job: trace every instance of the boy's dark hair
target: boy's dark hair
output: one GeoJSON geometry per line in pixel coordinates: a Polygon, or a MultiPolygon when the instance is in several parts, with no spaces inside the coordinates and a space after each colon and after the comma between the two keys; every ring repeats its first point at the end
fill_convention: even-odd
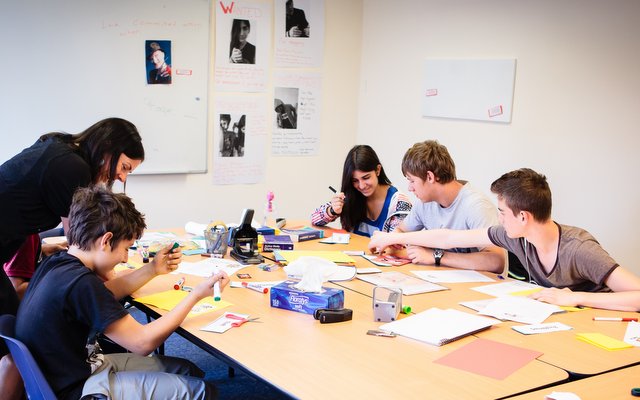
{"type": "Polygon", "coordinates": [[[230,114],[220,114],[220,122],[225,121],[230,124],[231,118],[230,114]]]}
{"type": "Polygon", "coordinates": [[[381,168],[378,177],[379,184],[391,185],[391,182],[387,176],[375,151],[369,145],[355,145],[349,152],[346,157],[343,168],[341,191],[345,194],[344,206],[340,217],[342,228],[348,231],[354,230],[360,223],[366,219],[367,208],[366,205],[366,198],[358,190],[354,188],[352,181],[353,172],[357,170],[364,172],[375,171],[379,164],[381,168]]]}
{"type": "Polygon", "coordinates": [[[75,192],[69,215],[69,229],[67,233],[67,238],[69,245],[75,245],[84,250],[90,250],[97,239],[109,231],[113,234],[110,244],[113,249],[123,240],[140,239],[146,226],[143,214],[138,211],[130,198],[124,194],[112,192],[102,185],[96,185],[85,188],[80,188],[75,192]]]}
{"type": "Polygon", "coordinates": [[[404,176],[409,173],[426,181],[428,171],[431,171],[435,176],[436,181],[443,184],[456,180],[455,164],[446,147],[433,140],[427,140],[427,141],[415,143],[405,154],[402,161],[402,172],[404,176]]]}
{"type": "Polygon", "coordinates": [[[508,207],[512,210],[515,216],[521,211],[525,211],[530,212],[536,221],[543,222],[551,218],[552,202],[552,197],[550,188],[544,175],[540,174],[529,168],[522,168],[504,174],[491,184],[491,191],[499,197],[503,199],[508,207]]]}

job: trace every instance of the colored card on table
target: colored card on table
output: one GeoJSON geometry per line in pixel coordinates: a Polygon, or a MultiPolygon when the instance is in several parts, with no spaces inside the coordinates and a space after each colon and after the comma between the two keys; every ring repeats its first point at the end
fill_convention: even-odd
{"type": "MultiPolygon", "coordinates": [[[[171,310],[181,302],[188,294],[188,292],[181,290],[169,290],[149,295],[136,298],[135,301],[169,311],[171,310]]],[[[224,308],[232,304],[224,300],[216,301],[210,296],[199,301],[192,309],[188,316],[189,317],[224,308]]]]}
{"type": "Polygon", "coordinates": [[[436,363],[444,365],[500,380],[503,380],[519,369],[543,354],[543,353],[485,339],[477,339],[472,342],[434,361],[436,363]]]}

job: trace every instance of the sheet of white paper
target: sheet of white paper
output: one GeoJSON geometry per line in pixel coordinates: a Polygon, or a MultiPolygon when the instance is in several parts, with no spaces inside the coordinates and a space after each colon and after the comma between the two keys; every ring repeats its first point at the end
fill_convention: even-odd
{"type": "Polygon", "coordinates": [[[293,3],[294,11],[294,18],[298,16],[297,24],[298,34],[291,31],[287,32],[286,9],[286,0],[275,0],[274,5],[274,62],[276,67],[318,67],[322,65],[325,32],[324,0],[297,0],[293,3]],[[305,26],[301,26],[299,15],[304,15],[304,19],[309,23],[305,26]]]}
{"type": "Polygon", "coordinates": [[[265,92],[271,56],[271,26],[272,16],[270,4],[262,2],[240,1],[239,0],[213,2],[213,6],[216,8],[215,17],[216,40],[214,78],[216,91],[253,92],[265,92]],[[249,21],[249,30],[245,40],[247,44],[241,46],[232,36],[234,29],[234,24],[238,25],[245,21],[249,21]],[[242,48],[242,60],[232,60],[231,55],[233,48],[238,49],[242,48]]]}
{"type": "Polygon", "coordinates": [[[404,296],[443,290],[448,290],[448,288],[410,276],[400,272],[393,271],[376,274],[359,275],[358,279],[371,283],[378,286],[382,286],[390,288],[400,288],[404,296]]]}
{"type": "MultiPolygon", "coordinates": [[[[245,281],[251,284],[252,286],[260,288],[270,288],[283,282],[284,282],[284,280],[281,280],[277,281],[245,281]]],[[[231,281],[229,285],[230,287],[237,288],[244,288],[243,283],[244,282],[238,281],[231,281]]]]}
{"type": "Polygon", "coordinates": [[[169,232],[147,232],[145,231],[142,237],[137,241],[145,243],[157,241],[163,242],[161,241],[166,241],[177,238],[176,234],[169,232]]]}
{"type": "Polygon", "coordinates": [[[570,392],[558,392],[554,391],[549,394],[545,395],[545,400],[582,400],[579,396],[574,393],[570,392]]]}
{"type": "Polygon", "coordinates": [[[225,312],[224,314],[211,323],[201,328],[201,330],[210,332],[219,333],[223,333],[230,329],[233,322],[237,322],[240,320],[236,319],[228,318],[230,314],[244,319],[248,319],[250,315],[245,314],[225,312]]]}
{"type": "Polygon", "coordinates": [[[320,243],[331,244],[348,244],[350,239],[350,234],[346,233],[333,233],[333,235],[327,238],[320,240],[320,243]]]}
{"type": "Polygon", "coordinates": [[[427,270],[429,271],[421,270],[417,271],[410,271],[420,278],[435,283],[453,283],[476,282],[492,282],[494,280],[476,271],[468,270],[427,270]]]}
{"type": "Polygon", "coordinates": [[[213,151],[213,162],[212,177],[213,183],[217,185],[228,184],[251,184],[263,182],[266,168],[268,125],[268,111],[265,106],[263,97],[233,96],[224,96],[218,95],[215,99],[215,112],[212,116],[213,120],[213,142],[211,147],[213,151]]]}
{"type": "Polygon", "coordinates": [[[512,329],[518,332],[526,335],[535,334],[547,333],[566,330],[570,330],[574,328],[567,325],[563,324],[559,322],[552,322],[554,323],[533,324],[529,325],[517,326],[513,326],[512,329]]]}
{"type": "Polygon", "coordinates": [[[517,292],[539,288],[541,287],[527,282],[519,281],[510,281],[506,282],[481,286],[472,288],[473,290],[490,295],[497,297],[497,296],[508,295],[512,293],[517,292]]]}
{"type": "Polygon", "coordinates": [[[491,316],[503,320],[509,320],[529,324],[537,324],[541,323],[553,313],[560,310],[558,306],[542,302],[525,297],[515,296],[501,296],[488,303],[480,312],[480,314],[491,316]]]}
{"type": "Polygon", "coordinates": [[[632,345],[636,347],[640,347],[640,323],[638,322],[630,321],[627,326],[627,330],[626,330],[624,338],[624,342],[632,345]]]}
{"type": "Polygon", "coordinates": [[[224,271],[230,276],[246,266],[231,260],[215,258],[208,258],[194,263],[192,262],[184,262],[180,263],[178,268],[170,274],[187,274],[204,277],[208,277],[220,271],[224,271]]]}
{"type": "Polygon", "coordinates": [[[273,101],[271,109],[273,117],[273,125],[271,151],[273,156],[318,156],[320,136],[320,122],[322,98],[322,77],[319,73],[307,72],[275,71],[273,75],[273,101]],[[280,112],[275,111],[276,103],[278,104],[280,112]]]}
{"type": "Polygon", "coordinates": [[[472,309],[476,311],[480,311],[486,307],[489,303],[495,300],[495,298],[491,298],[489,299],[485,299],[472,301],[468,301],[460,302],[459,304],[468,308],[472,309]]]}

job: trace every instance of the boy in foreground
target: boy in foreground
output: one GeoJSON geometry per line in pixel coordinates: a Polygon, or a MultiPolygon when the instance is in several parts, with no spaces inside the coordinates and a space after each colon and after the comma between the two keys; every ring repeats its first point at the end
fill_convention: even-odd
{"type": "Polygon", "coordinates": [[[526,168],[507,173],[492,183],[491,191],[497,195],[500,225],[484,229],[454,231],[443,229],[404,233],[376,233],[369,242],[369,249],[381,251],[395,244],[406,244],[440,248],[498,245],[514,253],[526,268],[532,282],[546,287],[529,297],[548,303],[567,306],[584,306],[613,310],[640,311],[640,278],[622,267],[603,249],[593,236],[583,229],[556,223],[551,217],[551,192],[545,176],[526,168]]]}
{"type": "Polygon", "coordinates": [[[215,397],[216,389],[202,380],[203,373],[189,361],[177,358],[155,356],[146,357],[176,329],[199,300],[213,294],[212,286],[219,281],[222,289],[229,281],[227,274],[221,273],[213,276],[196,286],[182,302],[164,316],[146,325],[139,324],[122,306],[118,301],[141,287],[156,275],[165,274],[177,268],[182,256],[179,250],[172,252],[171,245],[159,251],[152,262],[129,274],[105,282],[100,278],[109,274],[118,263],[127,261],[128,249],[142,234],[145,227],[144,217],[126,195],[113,193],[100,185],[78,190],[74,196],[69,216],[70,226],[67,235],[70,248],[47,259],[37,270],[30,283],[17,315],[16,335],[32,352],[53,390],[60,399],[97,398],[131,399],[174,398],[207,399],[215,397]],[[99,332],[133,353],[103,355],[96,341],[99,332]]]}

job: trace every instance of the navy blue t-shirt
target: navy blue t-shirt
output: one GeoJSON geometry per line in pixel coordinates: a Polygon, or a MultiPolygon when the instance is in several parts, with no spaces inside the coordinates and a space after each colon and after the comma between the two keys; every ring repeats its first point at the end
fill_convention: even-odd
{"type": "Polygon", "coordinates": [[[31,280],[24,298],[19,307],[16,326],[16,337],[27,345],[54,391],[59,398],[79,399],[85,381],[91,374],[87,345],[94,345],[96,333],[101,333],[112,323],[126,316],[127,312],[106,287],[100,278],[77,258],[65,252],[61,252],[48,258],[39,266],[31,280]]]}

